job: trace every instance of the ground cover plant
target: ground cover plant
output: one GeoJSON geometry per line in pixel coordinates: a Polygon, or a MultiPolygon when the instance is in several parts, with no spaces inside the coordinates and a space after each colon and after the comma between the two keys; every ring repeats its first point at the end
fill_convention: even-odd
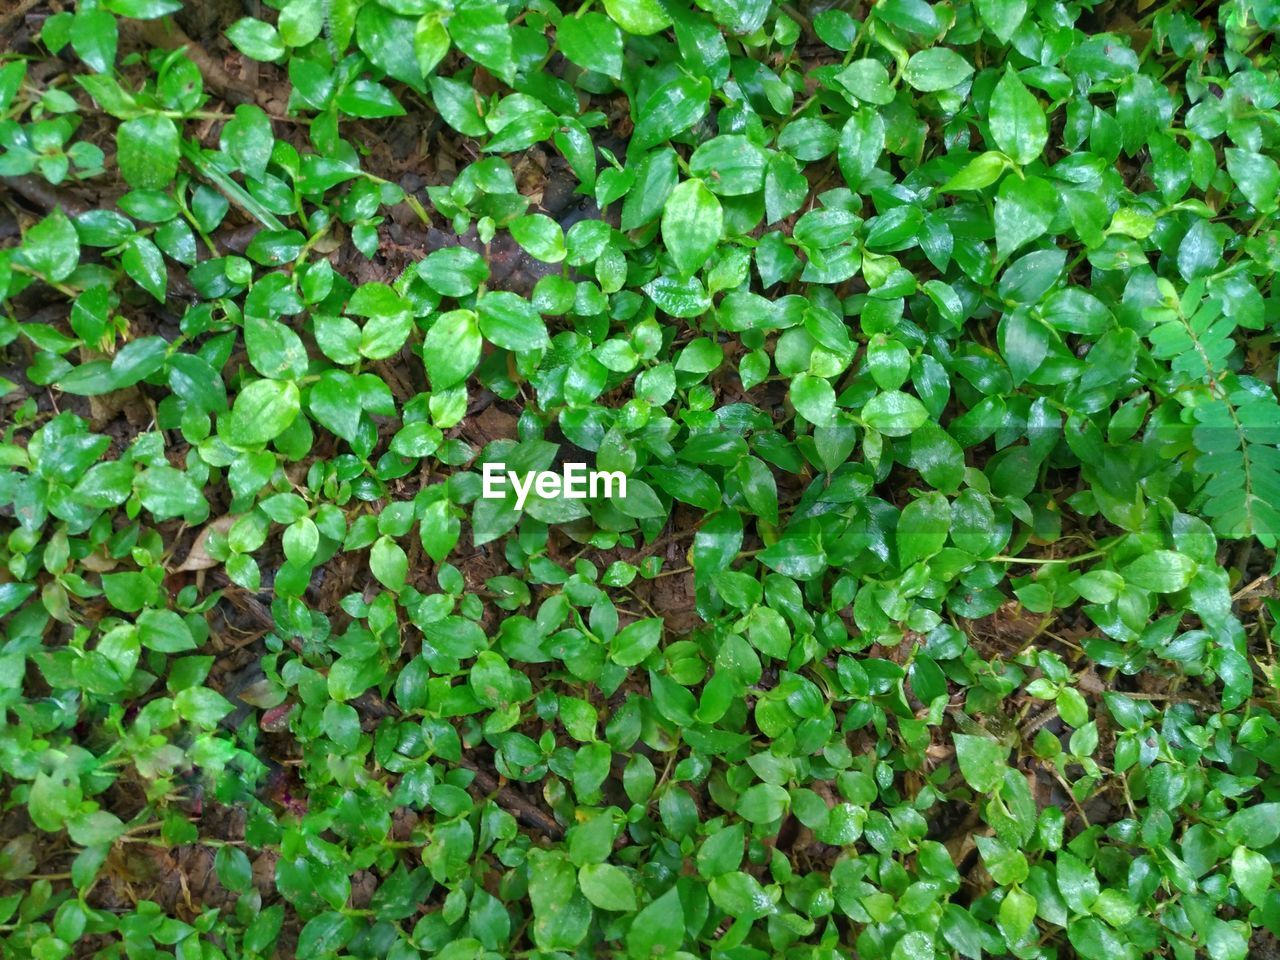
{"type": "Polygon", "coordinates": [[[617,0],[227,0],[19,0],[0,13],[0,424],[0,955],[17,958],[539,957],[887,958],[1265,958],[1280,955],[1280,781],[1273,575],[1280,508],[1276,269],[1280,269],[1280,78],[1272,50],[1277,2],[617,0]],[[628,477],[625,497],[482,496],[485,463],[527,473],[579,462],[628,477]]]}

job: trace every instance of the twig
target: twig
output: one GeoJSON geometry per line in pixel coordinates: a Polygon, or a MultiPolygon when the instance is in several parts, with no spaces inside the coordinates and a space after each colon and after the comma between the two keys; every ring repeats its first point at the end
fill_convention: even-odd
{"type": "Polygon", "coordinates": [[[630,586],[624,588],[628,594],[646,610],[652,617],[661,619],[661,615],[645,600],[636,593],[630,586]]]}
{"type": "Polygon", "coordinates": [[[660,578],[692,572],[695,569],[691,566],[685,566],[683,567],[662,571],[654,575],[650,580],[655,580],[660,578]]]}
{"type": "Polygon", "coordinates": [[[681,531],[677,531],[662,537],[643,549],[640,555],[634,558],[632,562],[637,563],[654,555],[661,548],[672,542],[676,542],[697,533],[696,525],[681,531]]]}
{"type": "Polygon", "coordinates": [[[209,55],[199,44],[194,41],[169,17],[128,24],[145,44],[167,50],[172,50],[184,47],[186,55],[200,70],[206,85],[224,99],[233,103],[256,103],[255,93],[251,86],[231,76],[217,59],[209,55]]]}
{"type": "Polygon", "coordinates": [[[1231,600],[1235,601],[1251,594],[1264,583],[1271,579],[1270,574],[1262,574],[1257,577],[1247,585],[1234,592],[1231,596],[1231,600]]]}
{"type": "Polygon", "coordinates": [[[564,832],[560,825],[547,813],[507,786],[500,785],[493,775],[484,770],[468,759],[463,758],[458,763],[475,774],[474,784],[483,792],[492,796],[498,804],[526,826],[539,830],[548,838],[557,841],[563,838],[564,832]]]}
{"type": "Polygon", "coordinates": [[[4,185],[31,203],[48,212],[58,208],[71,217],[77,216],[87,209],[83,203],[61,191],[53,190],[46,181],[33,175],[7,176],[2,178],[4,185]]]}
{"type": "Polygon", "coordinates": [[[8,34],[11,26],[22,18],[27,13],[41,1],[39,0],[20,0],[16,7],[0,16],[0,34],[8,34]]]}

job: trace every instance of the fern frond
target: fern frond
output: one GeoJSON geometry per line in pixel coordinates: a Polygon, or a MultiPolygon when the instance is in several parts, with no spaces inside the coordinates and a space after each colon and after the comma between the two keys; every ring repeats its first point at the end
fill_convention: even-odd
{"type": "Polygon", "coordinates": [[[1176,306],[1149,311],[1148,318],[1156,321],[1156,325],[1148,334],[1154,357],[1169,360],[1172,370],[1186,378],[1186,382],[1212,382],[1223,368],[1235,345],[1232,338],[1236,325],[1234,320],[1223,315],[1220,300],[1209,297],[1187,316],[1181,303],[1176,306]]]}
{"type": "Polygon", "coordinates": [[[1153,356],[1169,362],[1179,394],[1190,399],[1192,451],[1187,452],[1193,472],[1204,479],[1196,497],[1217,534],[1231,538],[1256,536],[1271,546],[1280,530],[1280,406],[1270,386],[1232,374],[1228,363],[1235,348],[1235,320],[1224,315],[1220,297],[1205,296],[1205,285],[1200,280],[1189,285],[1180,298],[1174,296],[1172,286],[1161,280],[1165,303],[1147,311],[1146,317],[1153,325],[1148,334],[1153,356]]]}
{"type": "Polygon", "coordinates": [[[1224,390],[1195,408],[1192,440],[1198,455],[1194,462],[1194,471],[1208,478],[1201,489],[1202,507],[1219,536],[1235,538],[1255,536],[1271,541],[1280,531],[1280,448],[1280,406],[1273,397],[1263,397],[1242,388],[1228,392],[1224,390]]]}

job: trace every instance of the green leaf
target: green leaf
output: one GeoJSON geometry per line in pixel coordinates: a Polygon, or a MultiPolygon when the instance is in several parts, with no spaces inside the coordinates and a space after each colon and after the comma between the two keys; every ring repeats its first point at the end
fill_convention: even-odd
{"type": "Polygon", "coordinates": [[[770,157],[766,171],[764,192],[767,223],[774,223],[790,216],[800,210],[809,194],[809,183],[801,171],[799,164],[787,154],[779,152],[770,157]]]}
{"type": "Polygon", "coordinates": [[[890,960],[934,960],[936,955],[932,938],[929,934],[922,931],[912,931],[903,935],[895,944],[890,956],[890,960]]]}
{"type": "Polygon", "coordinates": [[[394,592],[400,592],[404,588],[408,570],[408,560],[405,551],[390,537],[382,536],[373,545],[370,556],[370,569],[381,584],[394,592]]]}
{"type": "Polygon", "coordinates": [[[357,391],[355,378],[341,370],[330,370],[324,372],[312,387],[308,397],[308,408],[311,415],[319,424],[350,443],[355,441],[359,430],[363,412],[357,391]]]}
{"type": "Polygon", "coordinates": [[[663,622],[660,618],[647,618],[628,625],[615,635],[610,645],[610,657],[616,663],[625,667],[633,666],[643,662],[657,646],[661,638],[663,622]]]}
{"type": "Polygon", "coordinates": [[[745,825],[739,822],[715,831],[704,841],[697,854],[698,873],[704,877],[714,877],[737,869],[742,862],[745,836],[745,825]]]}
{"type": "Polygon", "coordinates": [[[615,79],[621,78],[623,62],[623,48],[621,32],[615,23],[603,15],[592,11],[586,11],[574,16],[567,16],[562,19],[557,29],[556,38],[558,46],[565,57],[578,66],[604,74],[615,79]]]}
{"type": "Polygon", "coordinates": [[[149,114],[123,122],[117,130],[117,161],[122,176],[133,187],[139,189],[161,189],[167,186],[176,175],[179,157],[179,133],[174,121],[168,117],[155,114],[149,114]]]}
{"type": "Polygon", "coordinates": [[[1263,802],[1244,807],[1233,814],[1227,822],[1226,837],[1233,844],[1242,844],[1254,850],[1260,850],[1275,842],[1280,836],[1280,803],[1272,802],[1263,802]]]}
{"type": "Polygon", "coordinates": [[[146,610],[141,613],[137,620],[140,641],[143,647],[165,653],[178,653],[193,649],[197,646],[189,626],[177,613],[167,610],[146,610]]]}
{"type": "Polygon", "coordinates": [[[181,0],[109,0],[104,5],[114,13],[134,19],[146,20],[158,18],[182,10],[181,0]]]}
{"type": "Polygon", "coordinates": [[[201,687],[190,687],[180,691],[174,695],[174,705],[181,718],[199,727],[212,728],[224,717],[233,711],[232,705],[220,694],[214,690],[201,687]]]}
{"type": "Polygon", "coordinates": [[[989,737],[957,733],[953,735],[957,759],[962,775],[971,788],[980,793],[988,793],[996,789],[1003,779],[1006,768],[1007,750],[997,741],[989,737]]]}
{"type": "Polygon", "coordinates": [[[748,920],[754,920],[767,916],[776,910],[776,906],[765,890],[755,878],[748,874],[740,872],[735,872],[712,878],[708,891],[714,904],[731,917],[748,920]]]}
{"type": "Polygon", "coordinates": [[[459,298],[474,292],[489,276],[488,265],[480,255],[464,247],[459,246],[434,251],[418,263],[417,270],[419,276],[434,290],[444,296],[459,298]]]}
{"type": "Polygon", "coordinates": [[[423,90],[423,72],[420,68],[414,42],[416,22],[408,18],[397,16],[379,4],[366,4],[360,8],[356,23],[358,45],[372,63],[386,74],[419,90],[423,90]]]}
{"type": "Polygon", "coordinates": [[[450,49],[451,39],[443,21],[428,14],[418,20],[414,30],[414,51],[419,71],[425,78],[432,73],[450,49]]]}
{"type": "Polygon", "coordinates": [[[1009,889],[1001,903],[998,916],[1001,929],[1005,932],[1010,942],[1019,940],[1030,930],[1036,914],[1037,900],[1019,887],[1015,886],[1009,889]]]}
{"type": "Polygon", "coordinates": [[[1024,19],[1027,9],[1026,0],[975,0],[975,6],[983,22],[1002,43],[1008,43],[1013,35],[1024,19]]]}
{"type": "Polygon", "coordinates": [[[264,21],[249,16],[237,21],[227,29],[226,36],[243,54],[253,60],[264,61],[272,61],[284,56],[286,49],[275,27],[264,21]]]}
{"type": "Polygon", "coordinates": [[[1028,164],[1040,156],[1048,142],[1048,128],[1044,112],[1036,98],[1026,87],[1012,66],[1006,66],[1005,72],[995,86],[991,97],[989,127],[996,146],[1018,164],[1028,164]]]}
{"type": "Polygon", "coordinates": [[[874,169],[886,145],[886,130],[884,120],[879,112],[867,107],[862,107],[854,111],[842,129],[838,146],[838,160],[840,169],[849,188],[857,191],[874,169]]]}
{"type": "Polygon", "coordinates": [[[242,849],[229,845],[218,847],[214,860],[215,871],[222,886],[231,892],[245,892],[252,886],[252,868],[248,857],[242,849]]]}
{"type": "Polygon", "coordinates": [[[770,0],[702,0],[699,6],[711,13],[716,23],[722,26],[729,34],[740,37],[753,33],[761,28],[771,9],[770,0]]]}
{"type": "Polygon", "coordinates": [[[516,352],[532,351],[546,347],[549,342],[545,323],[536,310],[523,298],[508,292],[493,292],[485,295],[478,301],[479,329],[485,339],[499,347],[516,352]]]}
{"type": "Polygon", "coordinates": [[[1093,868],[1079,858],[1065,851],[1059,851],[1056,857],[1057,874],[1056,878],[1058,888],[1067,904],[1079,913],[1087,913],[1097,898],[1100,889],[1098,880],[1093,868]]]}
{"type": "Polygon", "coordinates": [[[799,580],[810,580],[820,576],[827,568],[827,559],[820,543],[809,537],[792,536],[783,538],[759,554],[760,561],[778,573],[799,580]]]}
{"type": "Polygon", "coordinates": [[[953,192],[967,190],[980,190],[996,182],[1008,167],[1009,161],[1004,155],[996,151],[988,151],[977,156],[949,179],[941,188],[945,192],[953,192]]]}
{"type": "Polygon", "coordinates": [[[336,100],[336,106],[344,113],[357,118],[374,119],[404,115],[405,111],[402,105],[386,87],[368,80],[357,79],[345,87],[336,100]]]}
{"type": "Polygon", "coordinates": [[[1195,561],[1183,554],[1169,550],[1155,550],[1141,556],[1119,570],[1125,581],[1142,589],[1160,593],[1172,593],[1183,589],[1189,585],[1197,567],[1195,561]]]}
{"type": "Polygon", "coordinates": [[[853,62],[836,76],[836,80],[859,100],[871,104],[883,106],[893,101],[895,94],[888,70],[879,60],[865,58],[853,62]]]}
{"type": "Polygon", "coordinates": [[[85,847],[110,845],[125,832],[125,825],[116,815],[104,810],[100,810],[79,815],[68,822],[68,834],[73,842],[85,847]]]}
{"type": "Polygon", "coordinates": [[[1210,917],[1208,934],[1206,938],[1206,949],[1211,960],[1245,960],[1249,952],[1249,942],[1234,925],[1216,917],[1210,917]]]}
{"type": "Polygon", "coordinates": [[[723,213],[720,203],[702,181],[694,179],[681,182],[672,192],[664,205],[661,224],[662,237],[678,269],[684,274],[692,274],[702,267],[718,244],[723,226],[723,213]]]}
{"type": "Polygon", "coordinates": [[[578,872],[579,885],[584,896],[596,907],[606,910],[630,912],[636,909],[636,901],[634,885],[626,873],[618,867],[605,863],[583,865],[578,872]]]}
{"type": "MultiPolygon", "coordinates": [[[[690,128],[702,118],[708,110],[711,88],[708,79],[682,76],[658,88],[640,108],[637,121],[628,148],[628,154],[637,154],[672,138],[690,128]]],[[[653,0],[616,0],[624,4],[653,2],[653,0]]]]}
{"type": "Polygon", "coordinates": [[[649,223],[661,213],[667,199],[678,182],[677,159],[676,152],[668,147],[650,152],[638,163],[635,176],[635,184],[624,200],[621,217],[621,229],[631,230],[649,223]]]}
{"type": "Polygon", "coordinates": [[[547,263],[558,263],[565,259],[566,253],[563,230],[557,222],[542,214],[532,214],[516,218],[510,225],[511,234],[525,251],[535,258],[547,263]]]}
{"type": "Polygon", "coordinates": [[[727,134],[712,138],[698,146],[689,159],[689,172],[714,193],[720,196],[739,196],[754,193],[761,189],[768,159],[764,151],[745,135],[727,134]]]}
{"type": "Polygon", "coordinates": [[[66,755],[60,755],[51,770],[36,772],[27,797],[27,810],[31,820],[39,829],[51,832],[61,830],[80,804],[83,795],[78,772],[66,755]]]}
{"type": "Polygon", "coordinates": [[[1274,159],[1262,154],[1234,148],[1226,148],[1224,152],[1228,171],[1237,186],[1251,205],[1261,213],[1275,212],[1280,201],[1280,168],[1274,159]]]}
{"type": "Polygon", "coordinates": [[[114,67],[118,41],[118,29],[114,17],[105,10],[78,10],[72,23],[70,39],[75,52],[90,68],[99,73],[109,73],[114,67]]]}
{"type": "Polygon", "coordinates": [[[888,436],[907,436],[928,419],[928,411],[917,397],[895,390],[878,393],[867,401],[861,413],[862,420],[870,427],[888,436]]]}
{"type": "Polygon", "coordinates": [[[250,362],[257,371],[264,376],[274,379],[303,376],[307,369],[307,351],[299,335],[283,322],[249,314],[244,321],[244,340],[250,362]]]}
{"type": "Polygon", "coordinates": [[[1237,846],[1232,854],[1231,863],[1231,876],[1233,881],[1248,901],[1256,906],[1261,907],[1268,897],[1273,876],[1273,871],[1270,861],[1263,855],[1244,846],[1237,846]]]}
{"type": "Polygon", "coordinates": [[[928,559],[938,553],[945,544],[950,531],[951,509],[947,500],[941,493],[929,493],[910,502],[902,511],[897,528],[896,535],[900,564],[904,569],[919,561],[928,559]]]}
{"type": "Polygon", "coordinates": [[[762,783],[748,788],[738,799],[737,812],[742,818],[752,823],[770,823],[782,817],[789,805],[789,796],[786,790],[774,784],[762,783]]]}
{"type": "Polygon", "coordinates": [[[641,36],[648,36],[665,29],[673,24],[671,19],[657,0],[604,0],[604,7],[610,18],[626,32],[641,36]]]}
{"type": "Polygon", "coordinates": [[[167,289],[168,277],[162,256],[151,239],[141,236],[135,236],[130,239],[121,256],[121,262],[127,274],[157,301],[164,304],[167,289]]]}
{"type": "Polygon", "coordinates": [[[1223,237],[1207,219],[1196,219],[1184,235],[1178,247],[1177,262],[1179,272],[1185,280],[1192,281],[1206,277],[1221,265],[1224,246],[1223,237]]]}
{"type": "Polygon", "coordinates": [[[477,110],[475,93],[471,85],[438,75],[431,77],[430,84],[433,102],[443,119],[455,130],[464,135],[473,137],[484,136],[490,131],[477,110]]]}
{"type": "Polygon", "coordinates": [[[337,912],[326,912],[311,918],[303,927],[298,937],[297,948],[299,956],[317,957],[335,954],[345,946],[356,932],[356,923],[354,919],[337,912]]]}
{"type": "Polygon", "coordinates": [[[832,387],[826,379],[804,373],[796,376],[792,381],[790,389],[790,399],[797,412],[810,422],[818,426],[825,426],[831,422],[835,413],[836,396],[832,387]]]}
{"type": "Polygon", "coordinates": [[[506,18],[503,6],[490,3],[485,0],[470,0],[460,5],[448,22],[449,33],[457,47],[474,61],[488,68],[498,76],[508,80],[512,79],[515,68],[513,60],[512,29],[506,18]]]}
{"type": "Polygon", "coordinates": [[[158,520],[162,520],[197,512],[206,505],[200,490],[185,473],[166,465],[155,465],[148,468],[137,475],[134,484],[134,489],[144,507],[158,520]]]}
{"type": "Polygon", "coordinates": [[[670,954],[679,949],[684,942],[685,930],[684,908],[675,885],[634,916],[626,936],[626,946],[629,955],[636,960],[670,954]]]}
{"type": "Polygon", "coordinates": [[[934,92],[949,89],[958,85],[974,73],[974,67],[955,51],[945,47],[934,47],[919,51],[911,56],[903,72],[903,77],[912,88],[923,92],[934,92]]]}
{"type": "Polygon", "coordinates": [[[79,262],[80,242],[75,228],[60,208],[55,210],[24,234],[21,250],[23,261],[34,271],[54,283],[63,280],[74,271],[79,262]]]}
{"type": "Polygon", "coordinates": [[[1061,205],[1058,193],[1049,182],[1037,177],[1020,178],[1010,173],[1002,181],[996,198],[995,211],[995,224],[998,256],[1003,260],[1023,245],[1043,235],[1048,229],[1061,205]]]}
{"type": "Polygon", "coordinates": [[[127,571],[120,573],[103,574],[102,579],[103,592],[111,605],[117,609],[126,612],[136,612],[153,603],[158,592],[154,581],[141,572],[127,571]]]}
{"type": "Polygon", "coordinates": [[[298,388],[292,381],[255,380],[239,392],[233,404],[228,429],[228,441],[239,446],[255,446],[263,444],[275,438],[291,425],[301,409],[301,398],[298,388]]]}
{"type": "Polygon", "coordinates": [[[436,390],[443,390],[465,381],[479,361],[482,343],[476,314],[469,310],[457,310],[441,315],[428,331],[423,344],[423,357],[432,387],[436,390]]]}
{"type": "Polygon", "coordinates": [[[221,149],[235,160],[241,171],[248,177],[260,179],[265,175],[275,141],[270,121],[264,111],[256,105],[241,104],[236,107],[234,117],[223,126],[220,138],[221,149]]]}

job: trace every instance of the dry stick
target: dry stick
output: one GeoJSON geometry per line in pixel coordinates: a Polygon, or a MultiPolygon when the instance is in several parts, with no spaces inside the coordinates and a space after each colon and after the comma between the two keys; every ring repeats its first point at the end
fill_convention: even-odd
{"type": "Polygon", "coordinates": [[[46,211],[61,209],[70,216],[77,216],[87,209],[80,201],[50,187],[46,181],[32,175],[6,176],[0,179],[6,187],[32,204],[46,211]]]}
{"type": "Polygon", "coordinates": [[[681,531],[675,531],[662,537],[643,549],[640,555],[634,559],[639,562],[654,555],[658,550],[672,542],[677,542],[697,533],[697,525],[681,531]]]}
{"type": "Polygon", "coordinates": [[[499,784],[493,775],[466,757],[461,757],[457,763],[475,775],[473,784],[483,792],[490,795],[506,810],[527,826],[541,831],[547,838],[557,841],[563,838],[564,830],[553,817],[509,787],[499,784]]]}
{"type": "Polygon", "coordinates": [[[508,787],[499,785],[493,776],[466,758],[462,758],[458,763],[475,774],[475,783],[484,793],[492,795],[496,801],[519,821],[530,827],[540,830],[547,838],[558,841],[563,838],[564,832],[560,825],[547,813],[508,787]]]}
{"type": "Polygon", "coordinates": [[[661,615],[645,600],[636,593],[630,586],[623,588],[633,599],[643,606],[648,613],[653,617],[661,619],[661,615]]]}
{"type": "Polygon", "coordinates": [[[189,37],[170,17],[129,23],[129,27],[148,45],[171,51],[185,46],[187,56],[199,69],[207,86],[227,101],[238,104],[243,103],[252,104],[256,102],[255,92],[251,86],[231,76],[220,62],[189,37]]]}
{"type": "Polygon", "coordinates": [[[694,571],[694,567],[690,566],[677,568],[660,572],[654,575],[650,580],[655,580],[660,578],[682,574],[694,571]]]}
{"type": "Polygon", "coordinates": [[[1271,579],[1270,574],[1264,574],[1257,577],[1248,584],[1232,594],[1231,600],[1235,601],[1251,594],[1264,583],[1271,579]]]}
{"type": "MultiPolygon", "coordinates": [[[[0,35],[8,35],[11,26],[21,19],[28,12],[40,2],[40,0],[21,0],[15,8],[0,16],[0,35]]],[[[6,49],[9,43],[5,43],[6,49]]]]}

